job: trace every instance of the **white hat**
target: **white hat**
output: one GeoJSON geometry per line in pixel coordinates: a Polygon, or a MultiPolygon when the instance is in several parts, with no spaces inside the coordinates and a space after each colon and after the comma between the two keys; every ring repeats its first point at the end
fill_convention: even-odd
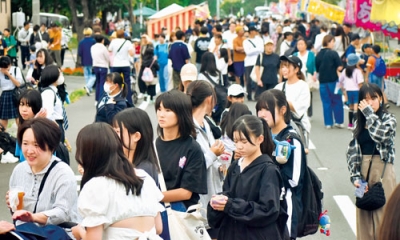
{"type": "Polygon", "coordinates": [[[292,32],[292,31],[291,27],[287,26],[283,28],[282,32],[283,34],[287,32],[292,32]]]}
{"type": "Polygon", "coordinates": [[[228,89],[228,96],[237,96],[241,94],[245,94],[245,92],[242,86],[238,84],[232,84],[228,89]]]}
{"type": "Polygon", "coordinates": [[[191,63],[187,63],[182,67],[180,75],[182,81],[193,81],[197,80],[198,72],[197,74],[197,69],[195,65],[191,63]]]}

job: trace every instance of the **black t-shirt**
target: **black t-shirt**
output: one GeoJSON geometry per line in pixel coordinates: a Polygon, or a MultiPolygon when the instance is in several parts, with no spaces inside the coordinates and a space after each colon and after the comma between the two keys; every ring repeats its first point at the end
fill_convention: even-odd
{"type": "Polygon", "coordinates": [[[327,48],[324,48],[317,54],[316,59],[316,70],[319,74],[319,79],[320,83],[325,83],[336,82],[339,78],[337,74],[337,68],[342,65],[341,59],[336,51],[331,50],[327,48]]]}
{"type": "Polygon", "coordinates": [[[364,128],[359,134],[357,140],[359,144],[361,149],[361,153],[364,155],[379,155],[379,152],[376,147],[376,144],[371,137],[368,130],[364,128]]]}
{"type": "Polygon", "coordinates": [[[187,208],[192,205],[198,203],[199,199],[199,194],[207,194],[207,174],[204,155],[199,144],[191,137],[185,139],[181,138],[169,141],[164,141],[159,137],[156,141],[156,147],[167,190],[171,190],[181,188],[191,191],[192,195],[190,199],[183,202],[187,208]]]}
{"type": "Polygon", "coordinates": [[[201,59],[203,54],[208,51],[208,49],[210,42],[210,38],[206,37],[199,37],[195,42],[194,46],[194,50],[196,53],[196,63],[201,63],[201,59]]]}
{"type": "MultiPolygon", "coordinates": [[[[280,65],[280,61],[279,57],[280,56],[275,53],[270,54],[268,55],[264,53],[263,54],[262,66],[264,67],[261,79],[264,84],[277,84],[278,82],[278,78],[277,76],[280,65]]],[[[260,54],[257,59],[256,65],[260,67],[260,54]]]]}

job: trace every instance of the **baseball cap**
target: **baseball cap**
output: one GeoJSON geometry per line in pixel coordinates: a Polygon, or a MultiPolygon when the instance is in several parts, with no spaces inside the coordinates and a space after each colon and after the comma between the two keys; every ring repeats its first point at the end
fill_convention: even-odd
{"type": "Polygon", "coordinates": [[[274,41],[272,39],[268,38],[264,43],[264,45],[270,44],[274,44],[274,41]]]}
{"type": "Polygon", "coordinates": [[[244,88],[240,85],[238,84],[232,84],[228,89],[228,96],[237,96],[241,94],[245,94],[244,88]]]}
{"type": "Polygon", "coordinates": [[[287,61],[297,66],[301,69],[302,69],[302,61],[296,56],[291,55],[287,56],[284,55],[280,57],[280,60],[283,61],[287,61]]]}
{"type": "Polygon", "coordinates": [[[372,44],[366,43],[362,45],[362,51],[365,51],[366,48],[372,48],[372,44]]]}
{"type": "Polygon", "coordinates": [[[358,63],[360,59],[356,54],[352,53],[353,54],[349,54],[347,58],[347,66],[354,66],[358,64],[356,63],[358,63]]]}
{"type": "Polygon", "coordinates": [[[197,80],[198,74],[197,69],[195,65],[191,63],[187,63],[182,67],[180,75],[182,81],[193,81],[197,80]]]}
{"type": "Polygon", "coordinates": [[[251,31],[257,31],[258,33],[258,29],[254,26],[250,26],[248,29],[249,33],[251,31]]]}

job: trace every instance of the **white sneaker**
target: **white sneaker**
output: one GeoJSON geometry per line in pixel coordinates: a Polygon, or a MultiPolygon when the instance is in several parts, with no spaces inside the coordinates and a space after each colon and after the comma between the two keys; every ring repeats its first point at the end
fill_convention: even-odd
{"type": "Polygon", "coordinates": [[[15,163],[19,161],[19,159],[15,157],[9,152],[6,152],[8,153],[2,155],[2,158],[1,163],[15,163]]]}
{"type": "Polygon", "coordinates": [[[144,98],[144,94],[143,93],[139,93],[138,98],[139,99],[140,99],[144,98]]]}
{"type": "Polygon", "coordinates": [[[96,107],[97,107],[98,102],[96,100],[94,103],[95,108],[96,107]]]}

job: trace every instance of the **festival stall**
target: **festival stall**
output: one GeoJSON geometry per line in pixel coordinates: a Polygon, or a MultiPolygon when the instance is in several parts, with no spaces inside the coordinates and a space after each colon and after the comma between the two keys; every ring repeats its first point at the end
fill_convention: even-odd
{"type": "Polygon", "coordinates": [[[204,19],[208,18],[209,14],[208,4],[207,3],[199,5],[191,5],[184,8],[176,4],[173,4],[163,9],[157,13],[149,17],[150,21],[147,23],[147,34],[150,36],[161,33],[161,28],[166,27],[169,32],[174,31],[176,27],[180,27],[181,30],[186,31],[190,25],[192,28],[196,19],[204,19]]]}
{"type": "MultiPolygon", "coordinates": [[[[391,38],[395,38],[400,39],[400,16],[399,12],[400,6],[400,1],[396,0],[347,0],[345,21],[367,30],[374,32],[381,32],[382,34],[391,38]]],[[[400,49],[395,51],[392,57],[388,58],[387,61],[386,86],[385,91],[390,101],[395,102],[397,106],[400,106],[400,57],[396,51],[400,51],[400,49]]]]}
{"type": "Polygon", "coordinates": [[[307,0],[303,0],[301,4],[301,6],[307,7],[307,12],[316,15],[322,16],[329,20],[340,23],[343,22],[345,15],[345,11],[344,9],[339,7],[339,6],[334,5],[318,0],[308,0],[307,4],[307,0]]]}

